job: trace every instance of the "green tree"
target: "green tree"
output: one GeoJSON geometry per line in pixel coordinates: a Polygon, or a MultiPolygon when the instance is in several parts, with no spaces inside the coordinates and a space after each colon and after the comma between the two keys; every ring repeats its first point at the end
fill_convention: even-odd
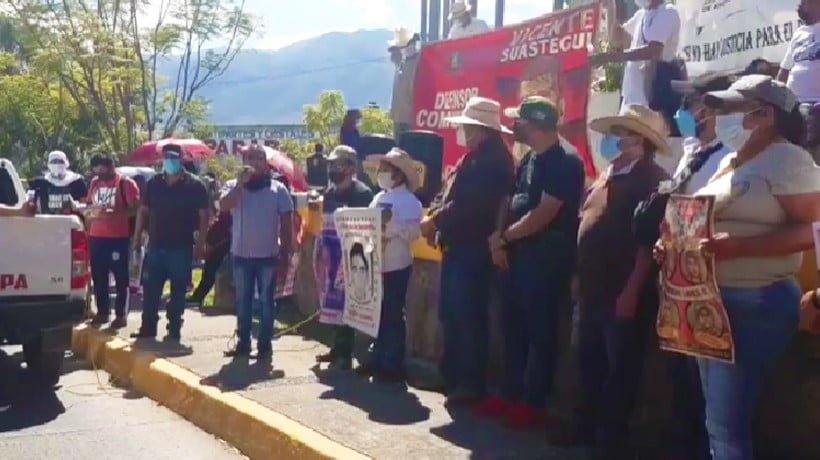
{"type": "Polygon", "coordinates": [[[303,110],[303,120],[309,131],[314,135],[317,140],[325,145],[326,149],[331,149],[339,143],[339,133],[346,111],[346,107],[344,97],[341,91],[334,90],[321,93],[317,104],[305,106],[303,110]]]}
{"type": "Polygon", "coordinates": [[[393,130],[393,122],[388,112],[377,107],[367,107],[362,110],[362,123],[360,128],[361,134],[366,135],[379,134],[392,136],[393,130]]]}

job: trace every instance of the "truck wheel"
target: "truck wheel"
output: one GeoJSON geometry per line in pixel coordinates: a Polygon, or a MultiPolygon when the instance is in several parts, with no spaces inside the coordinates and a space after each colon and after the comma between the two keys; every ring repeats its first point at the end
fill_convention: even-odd
{"type": "Polygon", "coordinates": [[[29,371],[37,380],[45,385],[52,386],[56,385],[60,379],[62,365],[65,353],[61,350],[44,351],[42,345],[42,337],[38,337],[23,344],[23,354],[29,371]]]}

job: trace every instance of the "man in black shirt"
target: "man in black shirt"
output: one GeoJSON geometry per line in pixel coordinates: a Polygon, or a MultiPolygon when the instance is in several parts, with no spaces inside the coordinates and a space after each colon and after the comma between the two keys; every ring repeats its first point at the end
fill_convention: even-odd
{"type": "Polygon", "coordinates": [[[506,300],[503,316],[507,370],[502,398],[489,398],[478,409],[488,415],[504,416],[510,425],[517,428],[528,428],[545,422],[543,410],[552,383],[556,357],[558,310],[561,302],[569,298],[571,277],[579,222],[579,211],[585,176],[583,164],[578,157],[568,154],[561,146],[557,130],[559,111],[547,98],[529,97],[524,100],[519,108],[506,110],[506,114],[515,120],[514,131],[517,140],[533,149],[525,155],[517,169],[515,187],[507,209],[501,209],[507,219],[500,218],[501,229],[489,238],[495,264],[504,270],[506,300]]]}
{"type": "Polygon", "coordinates": [[[74,210],[74,202],[86,200],[88,192],[87,186],[84,179],[81,175],[69,170],[69,162],[65,153],[60,151],[54,151],[48,154],[47,165],[48,170],[44,175],[33,180],[31,186],[34,191],[35,202],[38,206],[40,214],[71,214],[74,210]]]}
{"type": "Polygon", "coordinates": [[[179,342],[185,303],[185,294],[191,279],[192,255],[194,248],[194,232],[198,230],[195,252],[198,259],[203,257],[211,207],[205,185],[195,176],[184,170],[181,159],[183,150],[177,145],[169,144],[163,147],[163,173],[155,176],[147,183],[138,214],[134,242],[135,246],[139,247],[143,230],[147,227],[149,238],[148,246],[143,268],[143,280],[145,292],[141,329],[132,337],[154,339],[157,333],[158,310],[165,281],[171,281],[171,294],[166,309],[168,323],[168,334],[164,340],[172,342],[179,342]]]}
{"type": "Polygon", "coordinates": [[[307,158],[307,178],[309,186],[313,188],[317,188],[321,189],[327,187],[328,183],[328,162],[324,155],[324,146],[320,143],[315,144],[315,153],[311,156],[307,158]]]}
{"type": "MultiPolygon", "coordinates": [[[[328,310],[338,308],[341,313],[345,298],[344,285],[336,282],[341,275],[342,248],[334,227],[327,225],[333,222],[333,214],[337,209],[345,207],[368,207],[373,199],[373,193],[364,183],[355,178],[357,169],[357,155],[354,149],[348,146],[337,146],[328,158],[330,186],[324,196],[323,211],[325,224],[320,240],[315,243],[322,245],[322,249],[328,252],[329,268],[325,282],[327,286],[327,292],[322,294],[320,301],[322,308],[328,310]]],[[[352,328],[343,325],[336,326],[334,342],[330,352],[316,357],[318,363],[329,362],[334,369],[351,370],[355,334],[352,328]]]]}

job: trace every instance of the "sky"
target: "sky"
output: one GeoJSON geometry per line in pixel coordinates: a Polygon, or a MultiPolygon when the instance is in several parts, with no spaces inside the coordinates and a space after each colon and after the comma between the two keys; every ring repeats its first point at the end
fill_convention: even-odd
{"type": "MultiPolygon", "coordinates": [[[[246,8],[263,26],[260,32],[246,44],[246,48],[269,49],[277,49],[298,41],[334,31],[351,31],[366,29],[407,27],[417,31],[420,26],[420,0],[298,0],[294,1],[272,0],[246,0],[246,8]]],[[[513,23],[549,12],[553,2],[549,0],[506,0],[505,24],[513,23]]],[[[486,21],[490,26],[494,25],[495,0],[479,0],[478,16],[486,21]]]]}

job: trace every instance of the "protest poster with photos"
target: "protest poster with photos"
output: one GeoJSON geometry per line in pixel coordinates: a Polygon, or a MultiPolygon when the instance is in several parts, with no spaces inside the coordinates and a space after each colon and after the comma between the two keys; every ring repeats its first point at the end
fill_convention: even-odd
{"type": "Polygon", "coordinates": [[[664,261],[660,278],[661,301],[657,321],[657,330],[661,348],[685,354],[734,363],[735,355],[729,320],[719,292],[715,276],[715,258],[699,250],[699,241],[713,235],[713,219],[714,197],[672,195],[668,201],[664,220],[661,225],[661,241],[665,250],[664,261]]]}
{"type": "Polygon", "coordinates": [[[343,317],[343,323],[352,327],[372,337],[378,337],[383,292],[382,279],[382,210],[377,208],[345,208],[337,210],[334,214],[336,229],[341,243],[345,298],[343,317]]]}

